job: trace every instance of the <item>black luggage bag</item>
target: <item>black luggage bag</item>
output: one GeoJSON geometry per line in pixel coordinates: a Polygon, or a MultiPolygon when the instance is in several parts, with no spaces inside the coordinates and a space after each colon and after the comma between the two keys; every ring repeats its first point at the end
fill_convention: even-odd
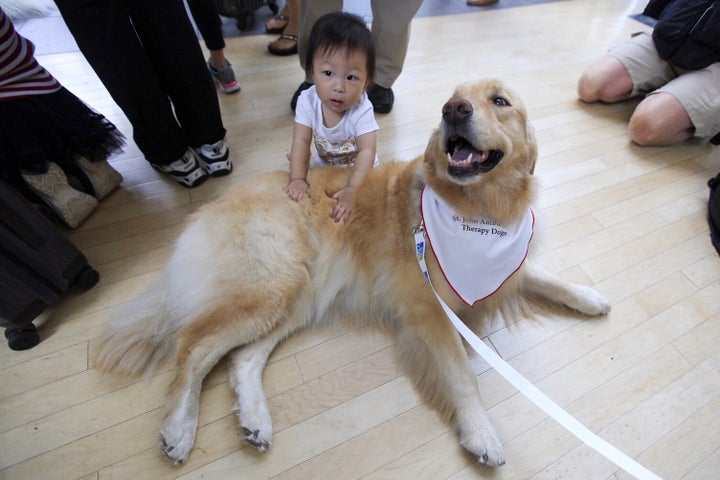
{"type": "Polygon", "coordinates": [[[63,294],[73,287],[88,289],[96,284],[99,277],[98,272],[91,268],[82,252],[73,244],[48,220],[41,214],[21,195],[4,181],[0,181],[0,325],[6,328],[5,334],[11,348],[17,350],[30,348],[40,341],[32,321],[50,306],[57,302],[63,294]]]}
{"type": "Polygon", "coordinates": [[[708,181],[708,185],[710,189],[708,204],[708,219],[711,241],[720,256],[720,172],[716,176],[708,181]]]}
{"type": "Polygon", "coordinates": [[[235,18],[237,27],[240,31],[244,31],[253,25],[255,20],[255,11],[267,4],[273,14],[277,14],[279,10],[276,0],[215,0],[220,15],[226,17],[235,18]]]}

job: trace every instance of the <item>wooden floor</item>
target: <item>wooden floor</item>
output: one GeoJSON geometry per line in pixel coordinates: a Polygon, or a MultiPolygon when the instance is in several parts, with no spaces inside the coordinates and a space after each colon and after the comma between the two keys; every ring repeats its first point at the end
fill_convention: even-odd
{"type": "MultiPolygon", "coordinates": [[[[665,479],[720,479],[720,259],[710,243],[706,221],[707,180],[720,171],[720,149],[693,143],[667,148],[639,148],[629,143],[625,126],[634,103],[589,106],[577,102],[575,88],[580,71],[608,47],[647,27],[627,17],[643,8],[645,0],[573,0],[450,16],[416,18],[404,72],[394,86],[397,99],[393,113],[378,116],[380,158],[409,159],[421,153],[455,84],[486,76],[502,77],[525,98],[541,145],[537,173],[543,185],[539,198],[540,232],[538,262],[565,278],[594,286],[611,299],[615,307],[607,318],[583,321],[571,316],[546,318],[509,329],[498,323],[481,333],[502,357],[590,429],[665,479]]],[[[88,292],[67,297],[41,320],[41,344],[26,352],[14,352],[0,344],[0,479],[374,479],[518,479],[623,480],[631,477],[563,429],[488,367],[477,375],[483,398],[506,449],[507,464],[498,471],[480,467],[459,447],[453,429],[422,404],[395,364],[393,341],[372,331],[342,329],[302,333],[283,343],[272,356],[264,380],[274,422],[274,444],[262,455],[239,440],[224,363],[213,370],[204,386],[196,445],[187,464],[176,468],[157,449],[165,391],[173,372],[167,369],[148,380],[117,380],[92,368],[94,337],[119,305],[132,299],[158,275],[189,213],[253,173],[285,166],[293,120],[287,102],[302,78],[296,57],[271,57],[264,47],[272,37],[262,35],[228,39],[228,52],[244,89],[238,96],[219,96],[235,171],[189,191],[153,171],[132,144],[112,162],[126,180],[78,230],[68,234],[101,274],[101,282],[88,292]]],[[[129,125],[78,52],[41,55],[39,60],[71,90],[116,123],[130,137],[129,125]]]]}

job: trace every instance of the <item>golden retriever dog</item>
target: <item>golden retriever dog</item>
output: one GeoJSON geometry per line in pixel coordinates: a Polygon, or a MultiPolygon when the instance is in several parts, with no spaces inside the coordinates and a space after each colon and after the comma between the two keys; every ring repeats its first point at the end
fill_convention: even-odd
{"type": "MultiPolygon", "coordinates": [[[[276,344],[299,329],[328,325],[348,318],[360,325],[374,325],[394,336],[399,362],[421,397],[455,425],[460,444],[486,465],[499,466],[505,462],[502,446],[483,408],[477,383],[462,340],[445,314],[419,266],[414,232],[425,223],[431,247],[425,252],[429,276],[438,293],[471,328],[500,314],[509,319],[538,299],[593,316],[609,312],[609,301],[591,288],[563,281],[525,259],[534,221],[530,209],[536,189],[533,171],[538,150],[522,100],[499,80],[487,79],[459,86],[442,109],[440,126],[431,134],[425,153],[411,162],[393,162],[374,168],[356,193],[349,222],[338,225],[329,216],[335,201],[330,196],[347,184],[349,170],[335,167],[314,168],[307,174],[312,196],[295,203],[283,191],[288,173],[280,171],[257,175],[200,209],[180,237],[165,270],[147,292],[130,304],[99,339],[98,366],[130,375],[148,371],[167,358],[174,361],[177,371],[168,391],[166,413],[161,430],[163,452],[177,464],[186,460],[194,444],[202,380],[216,363],[231,351],[230,382],[237,393],[240,429],[245,439],[263,451],[271,444],[272,423],[261,383],[262,369],[276,344]],[[442,238],[433,236],[423,192],[433,192],[431,200],[453,214],[451,221],[480,236],[498,238],[485,233],[520,223],[524,229],[510,265],[488,292],[471,298],[446,279],[447,269],[438,261],[442,238]]],[[[476,267],[463,281],[472,288],[497,274],[487,271],[506,261],[483,254],[496,248],[490,243],[475,249],[463,238],[449,249],[463,264],[476,267]]],[[[443,233],[436,222],[432,228],[443,233]]]]}

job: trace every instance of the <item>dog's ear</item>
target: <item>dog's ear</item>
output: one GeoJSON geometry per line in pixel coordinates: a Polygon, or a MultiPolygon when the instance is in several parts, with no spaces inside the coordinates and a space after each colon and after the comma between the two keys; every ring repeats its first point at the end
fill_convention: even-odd
{"type": "Polygon", "coordinates": [[[529,171],[533,175],[538,155],[538,150],[537,141],[535,135],[534,129],[530,121],[526,119],[526,140],[525,140],[527,151],[527,159],[529,171]]]}
{"type": "Polygon", "coordinates": [[[522,102],[516,94],[514,96],[516,105],[521,118],[524,123],[524,128],[525,138],[524,140],[527,153],[527,166],[530,174],[534,174],[535,167],[538,155],[538,146],[534,128],[530,120],[528,112],[524,102],[522,102]]]}
{"type": "Polygon", "coordinates": [[[433,131],[428,142],[424,155],[424,163],[431,163],[434,161],[432,159],[437,155],[442,154],[443,146],[439,144],[440,132],[439,134],[439,128],[433,131]]]}

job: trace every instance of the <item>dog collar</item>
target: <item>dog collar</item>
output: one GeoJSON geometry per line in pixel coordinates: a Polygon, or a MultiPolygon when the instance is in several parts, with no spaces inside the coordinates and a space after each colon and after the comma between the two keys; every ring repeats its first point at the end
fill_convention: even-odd
{"type": "Polygon", "coordinates": [[[471,218],[457,214],[432,188],[425,186],[421,194],[421,212],[422,222],[414,231],[418,261],[425,276],[429,281],[429,276],[425,262],[425,236],[438,262],[441,272],[452,289],[465,303],[471,306],[496,292],[521,266],[527,255],[534,230],[534,214],[530,208],[518,221],[506,226],[485,218],[471,218]]]}

